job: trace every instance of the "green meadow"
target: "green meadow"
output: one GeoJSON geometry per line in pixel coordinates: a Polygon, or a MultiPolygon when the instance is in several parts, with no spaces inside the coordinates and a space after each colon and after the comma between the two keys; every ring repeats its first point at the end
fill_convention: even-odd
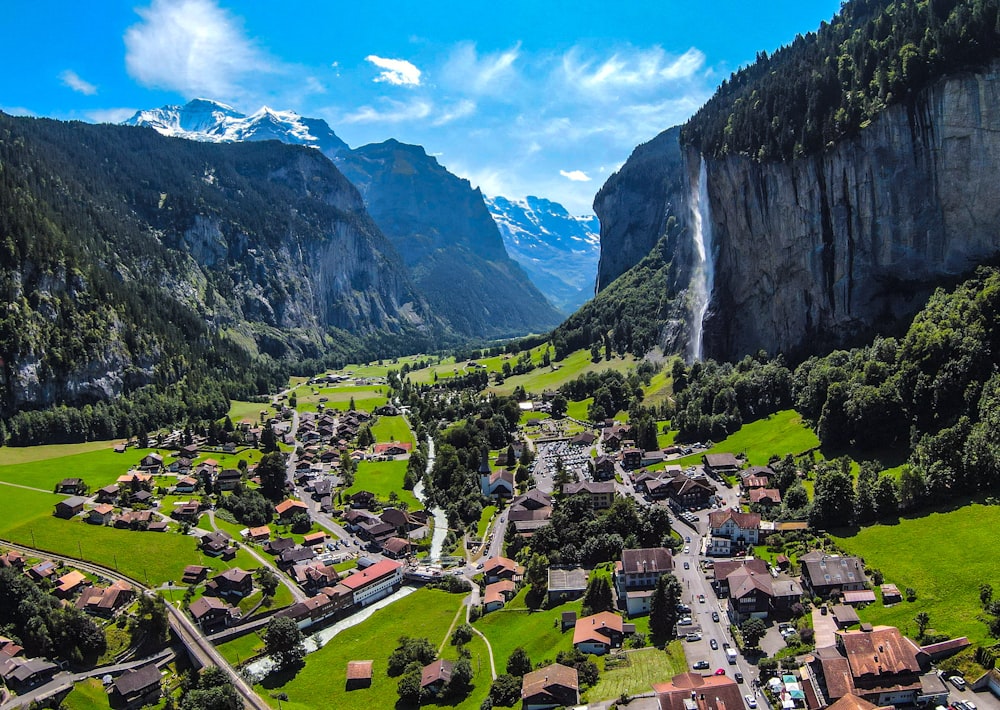
{"type": "MultiPolygon", "coordinates": [[[[801,416],[793,410],[783,410],[764,418],[744,424],[741,429],[720,442],[714,444],[706,453],[724,453],[745,454],[750,465],[766,465],[772,453],[781,456],[787,453],[798,454],[819,447],[818,437],[803,421],[801,416]]],[[[684,466],[700,463],[702,454],[697,454],[680,459],[679,463],[684,466]]]]}
{"type": "Polygon", "coordinates": [[[416,441],[411,430],[404,417],[400,416],[379,416],[375,424],[371,427],[371,431],[377,442],[382,443],[394,442],[409,443],[415,447],[416,441]]]}
{"type": "Polygon", "coordinates": [[[583,700],[595,701],[621,697],[623,695],[634,695],[651,692],[653,684],[667,682],[675,675],[689,671],[682,641],[673,641],[663,650],[650,647],[628,651],[624,653],[625,662],[609,670],[604,668],[606,658],[599,661],[602,669],[598,683],[583,694],[583,700]]]}
{"type": "Polygon", "coordinates": [[[90,450],[80,445],[55,445],[23,449],[0,448],[0,481],[39,488],[45,490],[53,490],[58,483],[65,478],[82,478],[93,490],[113,483],[121,475],[125,474],[131,466],[137,465],[145,455],[158,449],[127,449],[125,453],[115,453],[111,444],[90,450]],[[6,463],[8,454],[17,462],[6,463]]]}
{"type": "Polygon", "coordinates": [[[399,496],[399,500],[407,502],[411,510],[417,510],[423,507],[412,492],[403,488],[403,483],[408,462],[404,460],[392,460],[394,461],[376,462],[362,461],[358,463],[353,486],[345,490],[344,495],[352,494],[365,489],[375,494],[379,500],[384,502],[388,501],[390,493],[394,492],[399,496]]]}

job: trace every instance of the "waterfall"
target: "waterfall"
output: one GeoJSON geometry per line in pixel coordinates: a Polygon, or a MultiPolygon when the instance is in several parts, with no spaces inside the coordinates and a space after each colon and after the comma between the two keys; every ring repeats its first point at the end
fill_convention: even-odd
{"type": "Polygon", "coordinates": [[[688,346],[688,362],[700,361],[703,357],[703,339],[704,319],[707,312],[714,284],[714,268],[710,201],[708,191],[707,168],[703,155],[700,160],[700,167],[697,188],[692,195],[692,231],[696,255],[690,287],[690,300],[691,336],[688,346]]]}

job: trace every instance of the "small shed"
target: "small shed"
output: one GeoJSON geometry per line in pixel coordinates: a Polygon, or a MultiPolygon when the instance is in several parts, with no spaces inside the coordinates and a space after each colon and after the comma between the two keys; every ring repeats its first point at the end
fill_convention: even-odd
{"type": "Polygon", "coordinates": [[[838,628],[842,629],[847,628],[853,625],[860,623],[860,619],[857,613],[851,606],[845,605],[833,605],[831,611],[832,615],[838,628]]]}
{"type": "Polygon", "coordinates": [[[370,687],[373,675],[373,660],[364,660],[358,661],[348,661],[346,675],[346,687],[347,691],[370,687]]]}

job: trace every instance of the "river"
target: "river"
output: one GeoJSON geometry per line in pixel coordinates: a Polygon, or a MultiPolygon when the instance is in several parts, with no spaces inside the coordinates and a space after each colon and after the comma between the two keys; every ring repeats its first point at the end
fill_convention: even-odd
{"type": "MultiPolygon", "coordinates": [[[[447,518],[443,510],[439,508],[434,508],[430,510],[434,520],[433,532],[428,562],[434,562],[440,560],[445,538],[447,534],[447,518]]],[[[429,436],[427,439],[428,447],[426,470],[425,475],[429,476],[435,460],[434,440],[429,436]]],[[[424,483],[422,479],[414,486],[413,493],[426,507],[427,503],[423,497],[424,483]]]]}

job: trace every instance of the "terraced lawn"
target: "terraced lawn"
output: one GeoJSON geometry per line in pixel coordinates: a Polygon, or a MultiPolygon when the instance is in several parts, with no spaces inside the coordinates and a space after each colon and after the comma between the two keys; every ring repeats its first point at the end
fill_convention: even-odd
{"type": "Polygon", "coordinates": [[[626,662],[610,670],[603,669],[604,660],[600,661],[602,669],[598,683],[583,694],[583,701],[594,701],[618,698],[623,694],[633,695],[651,692],[652,683],[668,682],[673,676],[688,671],[687,664],[682,642],[673,640],[664,651],[652,647],[625,652],[626,662]]]}
{"type": "Polygon", "coordinates": [[[893,583],[902,591],[911,586],[917,593],[917,599],[912,603],[904,601],[888,608],[876,602],[859,611],[862,621],[898,626],[904,633],[916,634],[915,616],[923,610],[930,616],[930,628],[954,636],[966,636],[974,643],[993,643],[988,637],[986,625],[978,618],[981,613],[978,588],[981,583],[991,584],[995,589],[1000,588],[1000,569],[990,553],[1000,521],[1000,507],[971,504],[963,507],[900,520],[897,524],[872,526],[834,538],[839,545],[851,554],[863,557],[867,565],[883,571],[886,582],[893,583]]]}
{"type": "MultiPolygon", "coordinates": [[[[397,690],[398,678],[390,678],[386,673],[387,661],[400,636],[427,637],[436,648],[442,642],[464,596],[431,589],[420,589],[384,609],[378,611],[361,623],[343,631],[323,648],[308,656],[305,667],[292,677],[287,674],[271,675],[255,687],[272,707],[278,707],[278,701],[270,696],[279,692],[287,693],[288,699],[280,702],[284,710],[308,710],[325,707],[341,710],[369,710],[394,707],[398,699],[397,690]],[[349,691],[345,690],[345,674],[348,660],[374,660],[374,676],[371,688],[349,691]]],[[[478,681],[474,693],[478,700],[468,708],[477,708],[486,694],[478,681]]],[[[473,647],[473,665],[476,669],[476,651],[473,647]]]]}

